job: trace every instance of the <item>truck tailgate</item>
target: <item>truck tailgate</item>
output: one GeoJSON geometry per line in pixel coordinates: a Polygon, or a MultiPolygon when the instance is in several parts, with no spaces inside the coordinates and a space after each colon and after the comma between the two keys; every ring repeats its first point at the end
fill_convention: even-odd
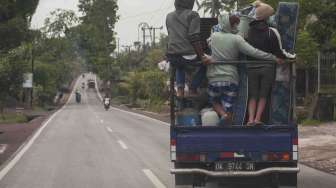
{"type": "Polygon", "coordinates": [[[177,129],[175,133],[176,143],[176,153],[183,153],[215,152],[232,151],[257,152],[265,152],[292,151],[292,140],[298,137],[295,128],[291,127],[281,128],[269,128],[265,127],[261,128],[245,128],[205,128],[177,129]]]}

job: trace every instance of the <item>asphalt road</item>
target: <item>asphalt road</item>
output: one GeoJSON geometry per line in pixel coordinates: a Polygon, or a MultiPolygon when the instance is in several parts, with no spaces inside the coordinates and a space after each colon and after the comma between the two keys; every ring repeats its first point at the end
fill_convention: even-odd
{"type": "MultiPolygon", "coordinates": [[[[76,104],[73,95],[67,105],[48,122],[39,136],[31,143],[31,147],[24,148],[25,153],[21,152],[22,158],[16,158],[5,169],[0,172],[0,188],[166,188],[174,187],[174,180],[169,171],[171,167],[169,156],[169,126],[165,123],[115,109],[105,111],[94,90],[84,90],[82,94],[82,104],[76,104]]],[[[307,167],[302,166],[299,181],[300,188],[334,188],[336,184],[336,177],[307,167]]],[[[78,87],[84,79],[79,78],[78,87]]]]}

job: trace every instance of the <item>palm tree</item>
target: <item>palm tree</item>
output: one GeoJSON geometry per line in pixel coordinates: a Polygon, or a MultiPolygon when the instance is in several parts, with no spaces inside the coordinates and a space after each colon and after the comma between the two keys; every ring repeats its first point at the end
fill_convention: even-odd
{"type": "Polygon", "coordinates": [[[228,11],[232,10],[235,6],[236,0],[198,0],[196,2],[198,6],[198,10],[204,9],[204,14],[206,13],[210,13],[212,17],[216,17],[219,16],[222,11],[228,11]]]}
{"type": "Polygon", "coordinates": [[[210,13],[212,17],[216,17],[219,16],[222,11],[226,11],[229,12],[238,8],[238,5],[241,5],[246,4],[252,0],[196,0],[196,3],[198,7],[198,10],[204,9],[204,14],[206,13],[210,13]]]}

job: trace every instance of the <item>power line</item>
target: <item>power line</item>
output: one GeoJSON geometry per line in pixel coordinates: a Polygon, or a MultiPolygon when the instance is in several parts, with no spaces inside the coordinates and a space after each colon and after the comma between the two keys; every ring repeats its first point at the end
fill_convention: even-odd
{"type": "Polygon", "coordinates": [[[130,19],[135,18],[141,16],[143,16],[154,13],[164,10],[165,9],[155,9],[157,10],[146,12],[141,13],[134,15],[130,16],[120,19],[119,22],[120,22],[130,19]]]}
{"type": "MultiPolygon", "coordinates": [[[[175,5],[173,4],[167,4],[167,6],[163,9],[166,11],[168,11],[170,9],[175,5]]],[[[161,17],[156,17],[158,18],[154,19],[153,23],[156,24],[157,24],[161,17]]],[[[169,2],[168,0],[167,2],[169,2]]]]}
{"type": "MultiPolygon", "coordinates": [[[[171,0],[166,0],[162,2],[159,9],[164,10],[166,9],[164,7],[167,5],[165,4],[171,0]]],[[[155,15],[155,13],[153,13],[151,17],[154,17],[155,15]]]]}

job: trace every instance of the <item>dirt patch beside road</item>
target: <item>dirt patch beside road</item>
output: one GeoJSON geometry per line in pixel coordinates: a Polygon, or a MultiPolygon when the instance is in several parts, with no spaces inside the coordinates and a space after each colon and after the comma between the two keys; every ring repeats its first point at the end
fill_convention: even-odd
{"type": "Polygon", "coordinates": [[[46,118],[47,118],[49,114],[37,118],[28,123],[18,124],[1,124],[0,127],[0,143],[5,145],[6,149],[0,155],[0,166],[12,156],[21,146],[41,125],[46,118]]]}
{"type": "Polygon", "coordinates": [[[300,149],[300,162],[314,168],[327,172],[331,173],[336,175],[336,122],[328,123],[317,126],[299,126],[299,133],[300,139],[299,143],[300,149]]]}

